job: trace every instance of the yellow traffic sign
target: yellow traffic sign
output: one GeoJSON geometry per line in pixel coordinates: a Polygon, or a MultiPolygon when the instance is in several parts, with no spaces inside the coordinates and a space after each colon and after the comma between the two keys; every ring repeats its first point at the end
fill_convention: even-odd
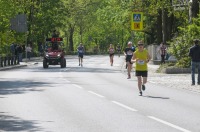
{"type": "Polygon", "coordinates": [[[131,17],[131,30],[139,30],[137,31],[143,30],[143,12],[132,12],[131,17]]]}

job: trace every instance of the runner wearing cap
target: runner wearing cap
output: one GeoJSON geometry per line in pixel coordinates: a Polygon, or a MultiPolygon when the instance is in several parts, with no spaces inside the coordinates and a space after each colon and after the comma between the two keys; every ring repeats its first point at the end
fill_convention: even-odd
{"type": "Polygon", "coordinates": [[[144,92],[145,88],[145,85],[147,82],[148,71],[147,64],[151,58],[148,52],[144,47],[144,44],[142,40],[138,41],[138,47],[136,51],[134,52],[133,57],[132,59],[135,60],[136,67],[135,68],[136,71],[135,74],[137,78],[138,82],[138,87],[140,95],[141,97],[142,95],[142,89],[144,92]]]}
{"type": "Polygon", "coordinates": [[[131,78],[131,74],[129,73],[131,73],[132,65],[133,63],[131,61],[133,54],[135,51],[134,47],[133,49],[132,47],[132,43],[133,42],[129,41],[127,47],[124,51],[125,58],[127,67],[127,71],[128,77],[127,79],[130,79],[131,78]]]}

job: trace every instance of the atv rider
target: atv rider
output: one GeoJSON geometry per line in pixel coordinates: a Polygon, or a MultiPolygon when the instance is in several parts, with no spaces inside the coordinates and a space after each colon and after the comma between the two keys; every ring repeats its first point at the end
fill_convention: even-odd
{"type": "MultiPolygon", "coordinates": [[[[52,42],[52,50],[58,50],[58,42],[52,42]]],[[[53,38],[58,38],[59,37],[59,33],[55,30],[53,30],[52,37],[53,38]]]]}

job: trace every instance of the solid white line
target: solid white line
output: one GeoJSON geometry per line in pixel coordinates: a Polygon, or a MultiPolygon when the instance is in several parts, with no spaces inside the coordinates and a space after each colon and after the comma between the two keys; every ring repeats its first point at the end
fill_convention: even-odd
{"type": "Polygon", "coordinates": [[[97,96],[102,98],[105,97],[92,91],[88,91],[88,92],[97,96]]]}
{"type": "Polygon", "coordinates": [[[136,110],[137,112],[137,110],[125,105],[120,103],[116,101],[111,101],[114,103],[122,107],[135,112],[136,110]]]}
{"type": "Polygon", "coordinates": [[[152,116],[147,116],[150,118],[157,121],[169,126],[184,132],[192,132],[190,131],[185,129],[170,123],[157,118],[152,116]]]}
{"type": "Polygon", "coordinates": [[[80,89],[84,89],[80,86],[75,84],[71,84],[74,86],[80,89]]]}

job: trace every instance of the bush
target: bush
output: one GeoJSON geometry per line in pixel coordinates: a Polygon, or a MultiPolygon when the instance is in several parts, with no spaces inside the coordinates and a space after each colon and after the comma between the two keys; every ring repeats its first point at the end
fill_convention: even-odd
{"type": "Polygon", "coordinates": [[[176,67],[189,68],[190,66],[190,62],[191,60],[189,56],[188,57],[190,47],[193,45],[193,39],[197,39],[200,38],[200,16],[199,18],[193,19],[193,24],[186,26],[185,28],[179,27],[180,31],[177,37],[173,39],[170,43],[170,45],[169,52],[174,55],[177,59],[176,67]]]}

